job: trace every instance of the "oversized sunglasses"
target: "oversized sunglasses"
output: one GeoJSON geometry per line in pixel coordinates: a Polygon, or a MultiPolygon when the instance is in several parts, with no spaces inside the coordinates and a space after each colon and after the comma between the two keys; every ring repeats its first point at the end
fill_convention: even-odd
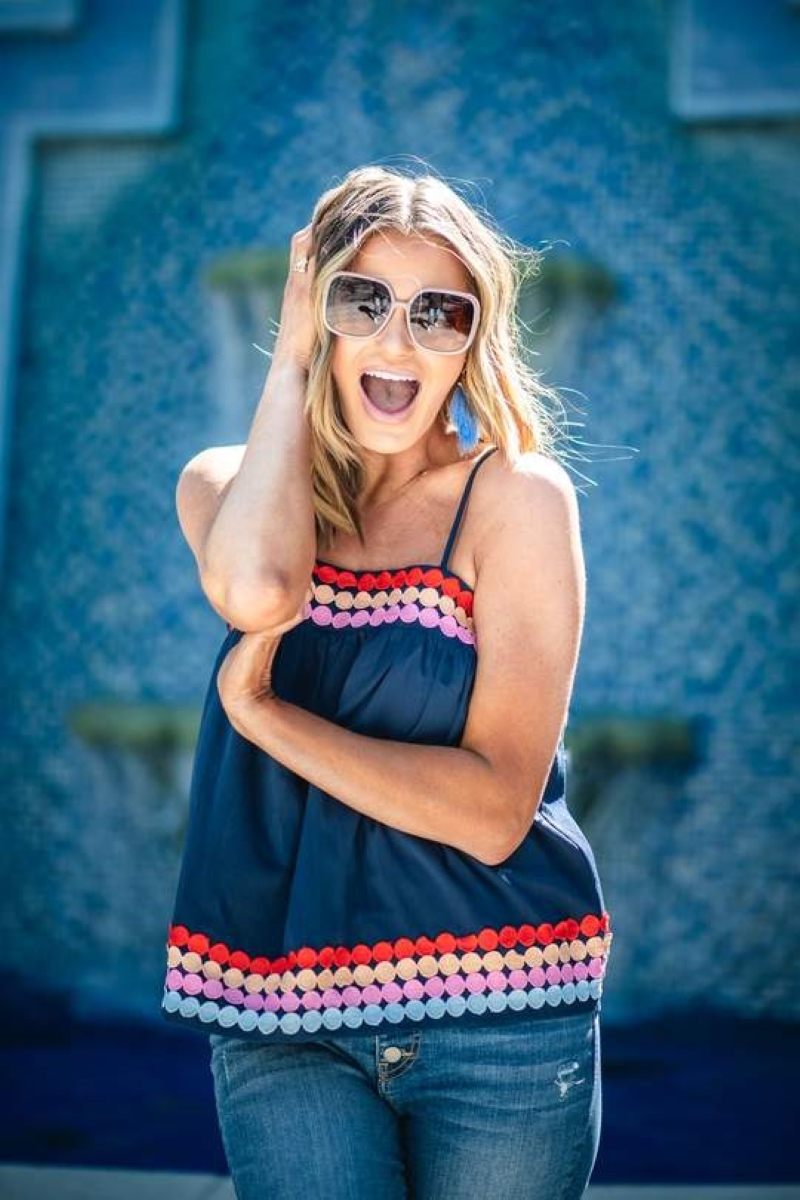
{"type": "Polygon", "coordinates": [[[327,328],[336,335],[365,339],[375,336],[384,328],[396,307],[405,309],[407,326],[411,338],[419,348],[443,354],[462,354],[470,345],[478,328],[480,305],[478,299],[469,293],[454,290],[422,289],[407,301],[398,300],[388,282],[355,272],[335,272],[327,282],[323,298],[323,319],[327,328]]]}

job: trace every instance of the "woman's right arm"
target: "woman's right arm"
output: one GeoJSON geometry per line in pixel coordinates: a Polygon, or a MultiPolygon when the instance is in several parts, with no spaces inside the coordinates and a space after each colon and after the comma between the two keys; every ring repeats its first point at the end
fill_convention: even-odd
{"type": "Polygon", "coordinates": [[[175,501],[180,528],[196,562],[201,586],[210,604],[223,619],[233,624],[224,605],[224,597],[210,582],[203,568],[206,540],[222,501],[227,493],[240,466],[246,445],[209,447],[195,455],[183,468],[178,479],[175,495],[175,501]]]}
{"type": "MultiPolygon", "coordinates": [[[[187,527],[196,527],[193,547],[204,592],[223,618],[242,632],[272,631],[294,618],[306,597],[317,550],[311,478],[311,437],[304,409],[314,326],[309,297],[312,267],[306,272],[290,271],[284,294],[280,325],[267,378],[245,447],[219,447],[205,451],[187,464],[185,485],[178,485],[180,515],[180,493],[186,493],[187,527]]],[[[310,225],[292,237],[290,263],[303,254],[312,261],[310,225]]]]}

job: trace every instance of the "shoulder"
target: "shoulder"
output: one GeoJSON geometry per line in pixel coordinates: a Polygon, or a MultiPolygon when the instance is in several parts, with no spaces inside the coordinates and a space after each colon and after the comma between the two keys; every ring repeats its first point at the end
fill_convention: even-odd
{"type": "Polygon", "coordinates": [[[512,463],[501,450],[489,455],[481,471],[491,483],[491,487],[495,495],[516,493],[522,496],[528,494],[545,494],[554,490],[573,495],[575,490],[568,472],[556,459],[538,452],[529,452],[521,455],[512,463]]]}
{"type": "Polygon", "coordinates": [[[566,469],[557,460],[537,452],[525,453],[513,463],[500,451],[489,456],[478,473],[484,476],[476,499],[475,544],[475,562],[478,575],[488,557],[497,558],[495,551],[503,547],[506,554],[538,547],[543,554],[555,543],[574,538],[579,531],[579,510],[576,490],[566,469]]]}

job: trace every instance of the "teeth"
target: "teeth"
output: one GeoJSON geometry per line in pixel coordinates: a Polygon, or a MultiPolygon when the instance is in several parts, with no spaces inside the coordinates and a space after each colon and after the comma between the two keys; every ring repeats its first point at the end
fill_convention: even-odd
{"type": "Polygon", "coordinates": [[[378,378],[382,378],[390,380],[408,381],[414,383],[418,382],[415,377],[404,376],[386,371],[378,370],[372,370],[368,371],[365,371],[364,374],[371,375],[378,378]]]}

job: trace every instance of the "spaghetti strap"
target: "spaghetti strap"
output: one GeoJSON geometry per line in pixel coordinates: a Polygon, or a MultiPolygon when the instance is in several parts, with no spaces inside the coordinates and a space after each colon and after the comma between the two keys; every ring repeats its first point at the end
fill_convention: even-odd
{"type": "Polygon", "coordinates": [[[498,447],[492,446],[478,456],[470,472],[462,493],[460,500],[449,534],[439,568],[445,573],[448,569],[448,564],[466,507],[469,496],[478,468],[498,447]]]}

